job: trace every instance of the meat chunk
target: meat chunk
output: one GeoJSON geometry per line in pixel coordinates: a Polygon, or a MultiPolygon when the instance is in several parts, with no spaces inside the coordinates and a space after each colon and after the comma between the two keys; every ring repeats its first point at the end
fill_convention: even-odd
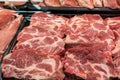
{"type": "Polygon", "coordinates": [[[93,7],[94,9],[93,2],[92,0],[77,0],[79,4],[80,7],[84,7],[92,9],[93,7]]]}
{"type": "Polygon", "coordinates": [[[7,78],[12,77],[19,79],[46,79],[59,80],[57,79],[62,80],[63,80],[64,76],[63,72],[62,71],[62,64],[59,58],[59,57],[56,56],[42,55],[42,52],[37,53],[37,52],[31,49],[27,48],[25,49],[20,49],[16,50],[11,54],[7,54],[9,55],[5,56],[2,66],[2,70],[4,75],[3,76],[7,78]]]}
{"type": "Polygon", "coordinates": [[[3,53],[5,49],[6,49],[8,45],[14,36],[22,20],[23,19],[21,15],[19,15],[16,13],[10,10],[2,9],[0,11],[0,53],[3,53]]]}
{"type": "Polygon", "coordinates": [[[115,45],[113,39],[115,38],[113,33],[111,29],[109,27],[99,15],[93,15],[85,14],[81,16],[75,16],[70,19],[68,23],[68,27],[69,26],[66,33],[67,37],[66,35],[66,41],[65,39],[66,44],[70,44],[73,43],[71,44],[84,43],[97,43],[95,42],[103,43],[108,45],[108,49],[111,50],[115,47],[115,45]]]}
{"type": "Polygon", "coordinates": [[[114,77],[116,75],[115,72],[112,58],[109,54],[109,52],[102,52],[97,49],[97,51],[95,47],[90,47],[80,46],[76,48],[72,48],[68,50],[65,54],[65,60],[63,61],[64,65],[65,71],[66,72],[70,74],[76,74],[74,75],[84,78],[82,79],[91,80],[109,80],[110,77],[114,77]]]}
{"type": "Polygon", "coordinates": [[[65,6],[72,7],[79,7],[79,6],[76,0],[60,0],[61,6],[65,6]]]}
{"type": "Polygon", "coordinates": [[[59,0],[44,0],[45,4],[48,6],[56,7],[60,7],[61,6],[59,0]]]}
{"type": "Polygon", "coordinates": [[[117,0],[113,0],[111,1],[107,0],[103,0],[103,3],[104,7],[114,8],[112,9],[116,8],[120,8],[120,7],[117,2],[117,0]]]}

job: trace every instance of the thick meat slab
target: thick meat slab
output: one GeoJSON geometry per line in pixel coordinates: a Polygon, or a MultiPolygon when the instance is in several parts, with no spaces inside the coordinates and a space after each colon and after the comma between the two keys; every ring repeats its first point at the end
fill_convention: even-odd
{"type": "Polygon", "coordinates": [[[59,58],[59,57],[56,56],[42,55],[42,52],[37,53],[37,52],[31,49],[25,48],[27,49],[20,49],[16,50],[11,54],[7,54],[9,55],[5,56],[2,66],[2,70],[4,75],[3,76],[7,78],[12,77],[19,79],[33,79],[37,80],[44,79],[44,80],[46,79],[59,80],[63,80],[64,76],[63,72],[62,71],[62,64],[59,58]]]}
{"type": "Polygon", "coordinates": [[[80,46],[76,48],[72,48],[68,50],[65,54],[65,60],[63,60],[65,71],[66,72],[70,74],[75,74],[75,75],[83,78],[87,80],[109,80],[110,77],[114,77],[116,75],[115,72],[112,58],[109,54],[109,52],[102,52],[97,49],[95,48],[97,47],[93,47],[89,46],[89,47],[84,46],[80,46]]]}
{"type": "Polygon", "coordinates": [[[61,6],[59,0],[44,0],[45,4],[48,6],[56,7],[60,7],[61,6]]]}
{"type": "Polygon", "coordinates": [[[60,16],[56,16],[52,14],[45,13],[41,12],[38,12],[32,15],[30,25],[37,26],[41,28],[43,28],[47,30],[49,30],[53,32],[57,35],[62,38],[62,36],[63,38],[65,33],[64,33],[66,30],[66,22],[69,20],[67,18],[60,16]]]}
{"type": "Polygon", "coordinates": [[[95,15],[85,14],[81,16],[75,16],[70,19],[68,23],[68,27],[69,26],[66,33],[67,37],[66,35],[66,41],[65,39],[66,44],[70,44],[73,43],[71,44],[84,43],[92,43],[90,42],[97,43],[95,42],[103,43],[108,45],[109,50],[112,50],[115,46],[113,39],[115,38],[113,33],[111,29],[109,27],[100,16],[101,15],[95,15]]]}
{"type": "Polygon", "coordinates": [[[22,20],[23,19],[21,15],[19,15],[16,13],[10,10],[2,9],[0,11],[0,53],[3,53],[6,48],[14,36],[22,20]]]}
{"type": "Polygon", "coordinates": [[[92,0],[77,0],[79,4],[80,7],[84,7],[92,9],[93,7],[94,9],[93,2],[92,0]]]}
{"type": "Polygon", "coordinates": [[[60,0],[61,6],[65,6],[72,7],[79,7],[77,0],[60,0]]]}

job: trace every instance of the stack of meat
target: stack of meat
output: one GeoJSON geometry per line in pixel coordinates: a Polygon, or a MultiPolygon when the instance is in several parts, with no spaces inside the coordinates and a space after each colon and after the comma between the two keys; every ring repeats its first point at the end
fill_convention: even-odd
{"type": "MultiPolygon", "coordinates": [[[[84,79],[89,80],[109,80],[110,77],[119,77],[120,79],[120,64],[119,66],[120,60],[120,48],[119,44],[120,40],[120,21],[120,17],[102,19],[100,15],[94,15],[86,14],[79,16],[75,16],[69,19],[61,16],[56,16],[56,15],[39,12],[38,12],[34,14],[33,13],[31,20],[30,25],[24,28],[20,33],[17,38],[18,41],[14,48],[12,53],[5,56],[3,61],[2,68],[3,76],[6,77],[14,77],[20,79],[37,79],[35,80],[42,79],[63,80],[65,76],[63,72],[63,71],[70,74],[73,74],[84,79]]],[[[68,80],[72,79],[66,78],[64,79],[68,80]]]]}
{"type": "Polygon", "coordinates": [[[65,6],[70,7],[84,7],[92,9],[92,8],[97,7],[102,7],[115,8],[120,8],[120,0],[110,0],[112,1],[108,0],[44,0],[43,4],[41,1],[39,4],[41,6],[46,6],[59,7],[65,6]]]}
{"type": "Polygon", "coordinates": [[[14,36],[22,20],[23,19],[21,15],[17,15],[19,14],[15,12],[10,10],[4,9],[0,9],[0,60],[2,56],[2,55],[6,49],[8,45],[14,36]]]}

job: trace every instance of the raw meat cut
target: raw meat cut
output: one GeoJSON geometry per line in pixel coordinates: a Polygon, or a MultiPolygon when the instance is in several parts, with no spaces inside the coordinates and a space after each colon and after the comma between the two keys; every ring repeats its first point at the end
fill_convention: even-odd
{"type": "Polygon", "coordinates": [[[16,50],[12,53],[7,55],[8,56],[5,56],[2,66],[2,70],[4,75],[3,76],[7,78],[12,77],[19,79],[28,79],[26,80],[30,79],[41,80],[41,79],[45,80],[49,79],[56,80],[63,80],[64,76],[63,72],[62,71],[62,64],[58,56],[43,55],[42,52],[37,53],[37,52],[31,49],[25,48],[27,49],[20,49],[16,50]]]}
{"type": "Polygon", "coordinates": [[[113,54],[119,53],[120,49],[119,42],[120,44],[120,20],[119,22],[120,18],[120,17],[116,17],[112,18],[108,18],[105,20],[106,22],[110,27],[114,33],[115,37],[114,41],[116,46],[115,47],[112,51],[113,54]]]}
{"type": "Polygon", "coordinates": [[[110,0],[103,0],[103,7],[107,7],[115,9],[113,8],[120,8],[120,7],[117,2],[117,0],[113,0],[109,1],[110,0]]]}
{"type": "Polygon", "coordinates": [[[63,40],[63,39],[60,38],[54,34],[54,35],[48,31],[41,28],[35,27],[28,26],[30,27],[25,27],[21,33],[19,34],[18,38],[18,42],[15,47],[15,49],[24,48],[25,50],[27,46],[28,47],[35,50],[39,52],[39,51],[43,50],[41,51],[48,54],[59,54],[64,51],[64,47],[65,43],[63,40]]]}
{"type": "MultiPolygon", "coordinates": [[[[110,77],[114,77],[116,75],[115,72],[112,58],[109,54],[111,53],[107,52],[104,52],[100,51],[97,49],[95,48],[97,47],[89,46],[80,46],[78,47],[69,49],[65,54],[65,57],[63,61],[65,69],[65,73],[66,72],[70,74],[76,74],[74,75],[84,78],[82,79],[91,80],[109,80],[110,77]]],[[[101,46],[100,44],[99,46],[101,46]]]]}
{"type": "Polygon", "coordinates": [[[115,17],[113,18],[108,18],[105,20],[106,22],[110,27],[113,31],[115,36],[115,40],[114,41],[116,46],[115,47],[112,51],[114,63],[117,75],[117,77],[119,77],[120,79],[120,63],[119,65],[120,61],[120,17],[115,17]]]}
{"type": "MultiPolygon", "coordinates": [[[[13,77],[19,79],[36,79],[34,80],[40,79],[46,80],[45,79],[59,80],[63,80],[64,76],[62,68],[63,68],[60,58],[61,54],[64,50],[64,47],[65,43],[62,38],[55,34],[51,28],[49,28],[50,27],[53,26],[50,24],[54,24],[51,22],[49,22],[49,26],[48,28],[47,25],[45,26],[47,27],[41,26],[43,25],[39,23],[40,21],[39,17],[41,17],[42,13],[39,14],[41,15],[35,15],[38,13],[34,13],[31,20],[31,24],[23,29],[19,34],[17,38],[18,41],[13,50],[11,54],[9,54],[4,58],[2,66],[2,71],[4,75],[4,77],[13,77]],[[37,20],[38,18],[38,22],[37,20]]],[[[44,19],[49,19],[45,17],[46,15],[43,17],[45,18],[41,18],[41,20],[44,19]]],[[[62,25],[60,23],[56,21],[56,24],[62,25]]],[[[44,24],[46,23],[44,22],[43,22],[44,24]]],[[[42,14],[44,15],[44,13],[42,14]]],[[[55,22],[53,23],[55,24],[55,22]]]]}
{"type": "Polygon", "coordinates": [[[92,9],[93,7],[94,9],[93,2],[92,0],[77,0],[79,4],[80,7],[84,7],[92,9]]]}
{"type": "Polygon", "coordinates": [[[102,0],[93,0],[93,3],[94,7],[102,7],[103,5],[102,4],[102,0]]]}
{"type": "MultiPolygon", "coordinates": [[[[77,76],[83,78],[87,80],[109,80],[110,77],[119,77],[120,79],[120,64],[119,66],[120,60],[120,27],[120,17],[108,18],[104,20],[101,16],[96,14],[92,15],[91,14],[77,15],[69,19],[64,17],[46,13],[41,12],[37,12],[31,16],[30,25],[24,28],[23,29],[19,34],[17,38],[17,42],[12,51],[12,53],[5,56],[3,61],[2,68],[3,76],[6,77],[12,77],[20,79],[40,79],[63,80],[65,76],[64,75],[63,71],[77,76]]],[[[11,17],[11,18],[6,18],[5,20],[6,22],[2,21],[0,25],[2,25],[6,24],[8,19],[8,21],[12,19],[14,20],[14,18],[11,17]]],[[[1,27],[0,29],[4,30],[4,27],[1,27]]],[[[3,20],[0,17],[1,21],[3,20]]],[[[96,4],[97,6],[97,2],[95,2],[96,4]]]]}
{"type": "Polygon", "coordinates": [[[99,15],[95,15],[85,14],[81,16],[75,16],[70,19],[68,23],[67,23],[69,27],[68,28],[66,32],[66,41],[65,39],[66,44],[70,44],[85,43],[96,43],[100,42],[98,43],[103,43],[108,45],[108,49],[111,50],[112,50],[115,46],[113,39],[115,38],[113,33],[111,29],[109,27],[99,15]]]}
{"type": "Polygon", "coordinates": [[[49,30],[53,32],[58,35],[58,36],[62,38],[62,36],[63,38],[65,33],[64,33],[66,30],[66,22],[69,20],[67,18],[60,16],[56,16],[52,14],[45,13],[41,12],[38,12],[32,15],[30,25],[37,26],[41,28],[43,28],[47,30],[49,30]]]}
{"type": "Polygon", "coordinates": [[[0,59],[2,55],[2,54],[5,50],[10,42],[14,36],[22,20],[23,19],[21,15],[19,15],[16,13],[10,10],[5,9],[1,9],[0,12],[0,59]]]}
{"type": "Polygon", "coordinates": [[[70,7],[68,6],[73,7],[79,7],[79,6],[76,0],[60,0],[61,6],[67,6],[70,7]]]}
{"type": "Polygon", "coordinates": [[[44,1],[47,6],[60,7],[61,6],[59,0],[44,0],[44,1]]]}

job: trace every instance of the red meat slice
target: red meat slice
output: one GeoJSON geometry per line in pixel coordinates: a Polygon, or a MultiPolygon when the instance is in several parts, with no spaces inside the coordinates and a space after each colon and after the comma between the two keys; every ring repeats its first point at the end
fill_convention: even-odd
{"type": "Polygon", "coordinates": [[[46,79],[59,80],[63,80],[64,76],[63,72],[62,71],[62,64],[59,58],[59,57],[56,56],[42,55],[42,52],[37,53],[37,52],[31,49],[25,48],[27,49],[20,49],[16,50],[11,54],[7,54],[9,55],[5,56],[2,66],[2,70],[4,75],[3,76],[7,78],[12,77],[19,79],[46,79]]]}
{"type": "Polygon", "coordinates": [[[119,77],[120,79],[120,63],[119,65],[120,61],[120,17],[116,17],[112,18],[108,18],[105,20],[110,27],[113,31],[115,36],[115,40],[114,41],[116,46],[115,47],[112,51],[114,63],[117,75],[117,77],[119,77]]]}
{"type": "Polygon", "coordinates": [[[73,48],[69,49],[65,54],[65,60],[63,60],[65,71],[66,72],[70,74],[75,74],[75,75],[83,78],[87,80],[109,80],[110,77],[112,77],[116,76],[115,72],[112,58],[109,54],[111,53],[107,52],[102,52],[97,49],[95,48],[97,47],[93,47],[89,46],[91,47],[79,46],[81,47],[73,48]]]}
{"type": "MultiPolygon", "coordinates": [[[[11,54],[9,54],[4,58],[2,66],[2,71],[4,75],[4,77],[12,77],[20,79],[37,79],[41,80],[41,79],[45,80],[46,79],[59,80],[63,80],[64,76],[62,68],[63,67],[60,58],[60,53],[65,50],[64,49],[65,42],[63,40],[59,35],[62,35],[58,33],[57,33],[56,29],[52,29],[57,27],[56,26],[57,25],[62,25],[61,21],[59,20],[63,19],[62,20],[64,19],[56,16],[53,19],[50,17],[53,16],[54,17],[54,15],[49,15],[46,13],[34,13],[31,20],[31,24],[23,29],[19,34],[17,38],[18,41],[13,50],[11,54]],[[48,27],[45,23],[45,21],[48,21],[48,27]],[[42,23],[43,20],[43,25],[42,23]],[[53,20],[53,22],[51,21],[53,20]]],[[[61,27],[60,29],[62,30],[61,27]]]]}
{"type": "Polygon", "coordinates": [[[111,50],[115,47],[115,45],[113,41],[114,37],[114,35],[112,31],[109,27],[99,15],[95,15],[85,14],[81,16],[75,16],[70,19],[68,23],[68,27],[69,26],[66,33],[67,34],[65,42],[68,44],[69,44],[73,43],[71,44],[86,43],[103,43],[108,45],[108,49],[111,50]]]}

